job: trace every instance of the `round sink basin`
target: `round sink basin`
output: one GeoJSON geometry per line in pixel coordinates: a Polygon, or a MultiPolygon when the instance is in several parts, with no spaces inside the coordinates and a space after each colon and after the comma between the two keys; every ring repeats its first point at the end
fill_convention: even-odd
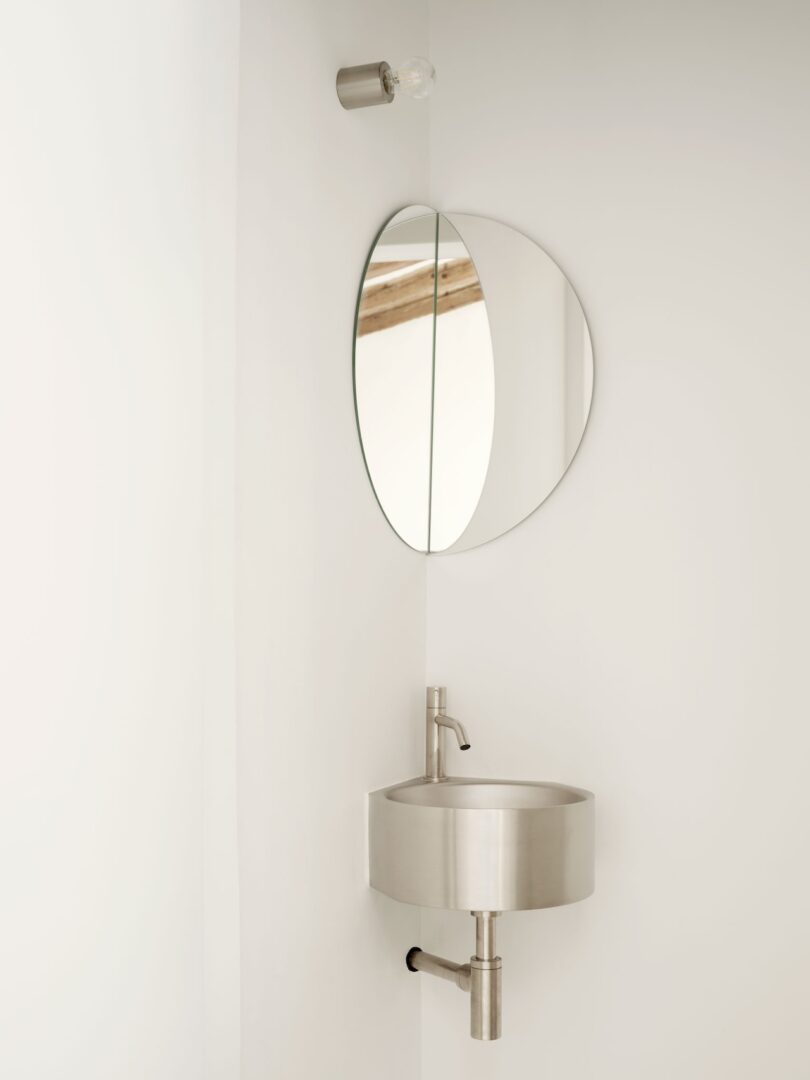
{"type": "Polygon", "coordinates": [[[373,887],[400,901],[430,907],[467,910],[496,911],[542,908],[570,903],[587,897],[593,890],[593,795],[586,790],[550,783],[454,778],[433,782],[419,778],[370,794],[370,882],[373,887]]]}

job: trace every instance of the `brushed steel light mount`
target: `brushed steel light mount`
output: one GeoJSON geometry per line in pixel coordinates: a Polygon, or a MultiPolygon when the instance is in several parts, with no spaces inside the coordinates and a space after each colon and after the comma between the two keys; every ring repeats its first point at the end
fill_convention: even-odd
{"type": "Polygon", "coordinates": [[[376,105],[392,103],[396,96],[406,96],[418,99],[426,98],[430,95],[435,84],[435,70],[428,59],[415,57],[405,61],[395,69],[387,61],[382,61],[342,68],[337,72],[336,89],[341,105],[346,109],[355,109],[376,105]]]}

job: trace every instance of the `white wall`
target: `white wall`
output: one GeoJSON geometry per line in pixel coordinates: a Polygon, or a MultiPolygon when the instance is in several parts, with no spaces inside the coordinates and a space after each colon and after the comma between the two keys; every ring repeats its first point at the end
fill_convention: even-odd
{"type": "MultiPolygon", "coordinates": [[[[204,476],[204,454],[228,445],[227,425],[204,384],[207,377],[228,385],[212,335],[228,340],[228,301],[206,260],[233,247],[234,228],[208,191],[210,117],[218,117],[217,137],[227,135],[232,54],[209,81],[210,31],[232,32],[233,4],[77,2],[1,7],[0,112],[4,157],[0,218],[3,314],[0,324],[0,485],[4,518],[0,536],[0,676],[3,749],[0,758],[0,1075],[15,1079],[196,1080],[203,1074],[203,793],[218,769],[203,767],[203,715],[219,678],[202,664],[214,654],[208,618],[218,600],[201,588],[203,574],[227,577],[227,535],[210,526],[213,510],[232,478],[204,476]]],[[[221,895],[235,896],[226,777],[220,784],[223,827],[206,835],[207,873],[218,858],[221,895]]],[[[230,711],[215,737],[227,747],[228,727],[230,711]]],[[[227,1022],[234,1009],[217,989],[227,1022]]],[[[228,921],[226,901],[216,916],[222,929],[228,921]]],[[[236,938],[231,924],[220,959],[236,938]]]]}
{"type": "Polygon", "coordinates": [[[427,113],[413,102],[351,113],[341,109],[334,93],[338,66],[426,51],[426,8],[420,3],[378,4],[363,0],[337,5],[321,0],[288,3],[248,0],[242,5],[239,190],[237,447],[237,641],[243,1080],[277,1077],[413,1080],[419,1069],[419,985],[403,966],[403,955],[416,938],[419,914],[370,891],[366,885],[365,792],[418,768],[424,677],[425,557],[407,549],[389,530],[367,482],[352,410],[351,354],[354,305],[365,258],[380,224],[400,205],[423,200],[427,181],[427,113]]]}
{"type": "MultiPolygon", "coordinates": [[[[482,1046],[465,1038],[468,1001],[443,984],[423,980],[423,1080],[552,1077],[556,1080],[761,1080],[766,1076],[802,1080],[810,1074],[806,1019],[810,892],[806,857],[810,796],[805,774],[810,750],[807,615],[810,600],[807,403],[810,390],[807,341],[810,151],[806,135],[810,9],[798,3],[666,3],[590,0],[567,4],[433,0],[430,53],[440,77],[431,111],[432,202],[502,219],[540,241],[567,272],[582,299],[595,341],[596,387],[590,426],[568,476],[539,513],[503,539],[464,555],[429,559],[428,679],[448,684],[452,710],[468,724],[473,748],[462,763],[472,773],[565,780],[594,789],[598,800],[598,892],[579,906],[503,917],[504,1039],[482,1046]]],[[[424,916],[422,946],[462,957],[471,951],[470,917],[437,913],[424,916]]]]}

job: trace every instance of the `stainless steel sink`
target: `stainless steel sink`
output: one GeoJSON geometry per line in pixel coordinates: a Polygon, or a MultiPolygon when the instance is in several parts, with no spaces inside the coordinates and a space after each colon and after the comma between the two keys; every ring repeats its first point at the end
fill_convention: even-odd
{"type": "Polygon", "coordinates": [[[439,783],[420,777],[370,794],[370,885],[397,900],[422,906],[452,909],[498,911],[543,908],[570,903],[587,897],[593,892],[594,795],[582,789],[551,783],[459,778],[444,778],[439,783]]]}
{"type": "Polygon", "coordinates": [[[369,795],[370,885],[396,900],[420,906],[470,911],[476,922],[475,952],[466,965],[411,947],[405,958],[408,969],[446,979],[470,995],[470,1033],[474,1039],[491,1040],[501,1038],[502,962],[496,951],[495,924],[500,912],[551,907],[571,903],[591,895],[594,887],[594,797],[589,791],[556,783],[447,777],[445,767],[445,733],[452,729],[462,752],[471,747],[464,725],[447,715],[445,687],[427,687],[425,776],[375,791],[369,795]]]}

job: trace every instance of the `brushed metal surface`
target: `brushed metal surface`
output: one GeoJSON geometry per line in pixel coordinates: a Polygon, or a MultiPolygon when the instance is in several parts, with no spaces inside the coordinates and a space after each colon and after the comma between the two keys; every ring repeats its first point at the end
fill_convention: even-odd
{"type": "Polygon", "coordinates": [[[426,757],[425,778],[434,782],[446,779],[445,763],[446,759],[445,736],[446,729],[454,730],[460,750],[465,751],[470,749],[470,740],[462,723],[446,714],[446,687],[428,686],[426,696],[426,757]]]}
{"type": "Polygon", "coordinates": [[[345,109],[353,109],[390,103],[394,100],[394,94],[385,86],[385,76],[391,69],[387,62],[381,61],[368,64],[342,68],[338,71],[336,79],[336,89],[340,102],[345,109]]]}
{"type": "Polygon", "coordinates": [[[426,952],[415,946],[409,952],[406,959],[410,970],[416,972],[423,972],[450,981],[463,991],[470,992],[471,986],[471,971],[470,964],[459,964],[436,955],[426,952]]]}
{"type": "Polygon", "coordinates": [[[495,954],[495,921],[499,912],[485,911],[472,911],[476,921],[476,952],[467,964],[462,965],[436,955],[424,952],[420,947],[413,947],[407,952],[406,965],[409,970],[435,976],[454,983],[461,990],[470,993],[470,1033],[472,1038],[484,1041],[498,1040],[502,1035],[502,959],[495,954]]]}
{"type": "Polygon", "coordinates": [[[470,1035],[474,1039],[485,1041],[493,1041],[501,1038],[502,1032],[502,962],[500,958],[486,961],[473,957],[470,963],[471,1023],[470,1035]]]}
{"type": "Polygon", "coordinates": [[[473,911],[500,911],[534,909],[571,903],[588,897],[594,889],[594,796],[588,791],[558,784],[467,778],[446,778],[437,783],[424,778],[417,778],[369,794],[370,885],[392,898],[420,906],[473,911]]]}

